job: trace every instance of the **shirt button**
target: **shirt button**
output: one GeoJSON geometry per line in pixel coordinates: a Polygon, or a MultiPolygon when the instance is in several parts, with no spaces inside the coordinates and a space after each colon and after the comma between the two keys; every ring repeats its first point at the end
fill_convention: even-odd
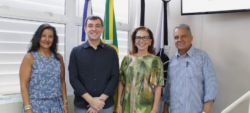
{"type": "Polygon", "coordinates": [[[95,79],[94,79],[95,81],[97,80],[95,79]]]}
{"type": "Polygon", "coordinates": [[[95,88],[94,91],[96,90],[95,88]]]}

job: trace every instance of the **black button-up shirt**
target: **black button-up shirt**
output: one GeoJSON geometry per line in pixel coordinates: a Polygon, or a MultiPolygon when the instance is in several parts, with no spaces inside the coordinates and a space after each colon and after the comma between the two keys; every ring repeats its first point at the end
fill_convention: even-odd
{"type": "Polygon", "coordinates": [[[102,43],[102,40],[101,43],[98,45],[96,50],[92,47],[90,46],[88,42],[85,42],[85,43],[74,48],[71,52],[69,66],[68,68],[69,72],[70,82],[74,90],[75,97],[74,104],[76,107],[86,109],[89,104],[86,100],[81,97],[82,94],[88,93],[93,97],[98,97],[102,94],[108,95],[109,97],[105,102],[105,104],[104,109],[110,107],[114,104],[114,101],[113,96],[116,90],[117,84],[118,86],[119,72],[119,63],[117,54],[114,48],[106,44],[102,43]]]}

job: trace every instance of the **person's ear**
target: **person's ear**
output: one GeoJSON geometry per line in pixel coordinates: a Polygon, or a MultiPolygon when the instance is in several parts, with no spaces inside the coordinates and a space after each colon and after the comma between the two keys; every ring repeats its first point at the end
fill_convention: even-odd
{"type": "Polygon", "coordinates": [[[150,47],[152,44],[152,39],[150,39],[150,47]]]}
{"type": "Polygon", "coordinates": [[[86,28],[87,29],[85,25],[84,27],[84,31],[86,32],[86,28]]]}

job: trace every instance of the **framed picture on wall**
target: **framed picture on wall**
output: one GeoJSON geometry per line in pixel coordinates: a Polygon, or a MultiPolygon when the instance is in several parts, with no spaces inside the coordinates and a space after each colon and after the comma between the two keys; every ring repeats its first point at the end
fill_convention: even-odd
{"type": "Polygon", "coordinates": [[[181,14],[183,15],[187,15],[204,14],[222,13],[240,12],[245,12],[250,11],[250,0],[181,0],[181,14]]]}

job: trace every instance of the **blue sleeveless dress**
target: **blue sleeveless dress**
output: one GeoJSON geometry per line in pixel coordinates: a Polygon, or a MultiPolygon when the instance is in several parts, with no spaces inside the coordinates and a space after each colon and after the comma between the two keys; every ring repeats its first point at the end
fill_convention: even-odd
{"type": "MultiPolygon", "coordinates": [[[[30,52],[33,54],[34,58],[34,65],[33,63],[31,74],[29,86],[29,97],[31,106],[34,113],[63,113],[63,104],[61,94],[62,96],[61,87],[60,76],[61,70],[61,66],[60,61],[55,58],[53,53],[52,55],[51,53],[51,58],[44,56],[43,56],[36,51],[37,52],[30,52]]],[[[23,113],[25,113],[24,106],[23,108],[23,113]]]]}

